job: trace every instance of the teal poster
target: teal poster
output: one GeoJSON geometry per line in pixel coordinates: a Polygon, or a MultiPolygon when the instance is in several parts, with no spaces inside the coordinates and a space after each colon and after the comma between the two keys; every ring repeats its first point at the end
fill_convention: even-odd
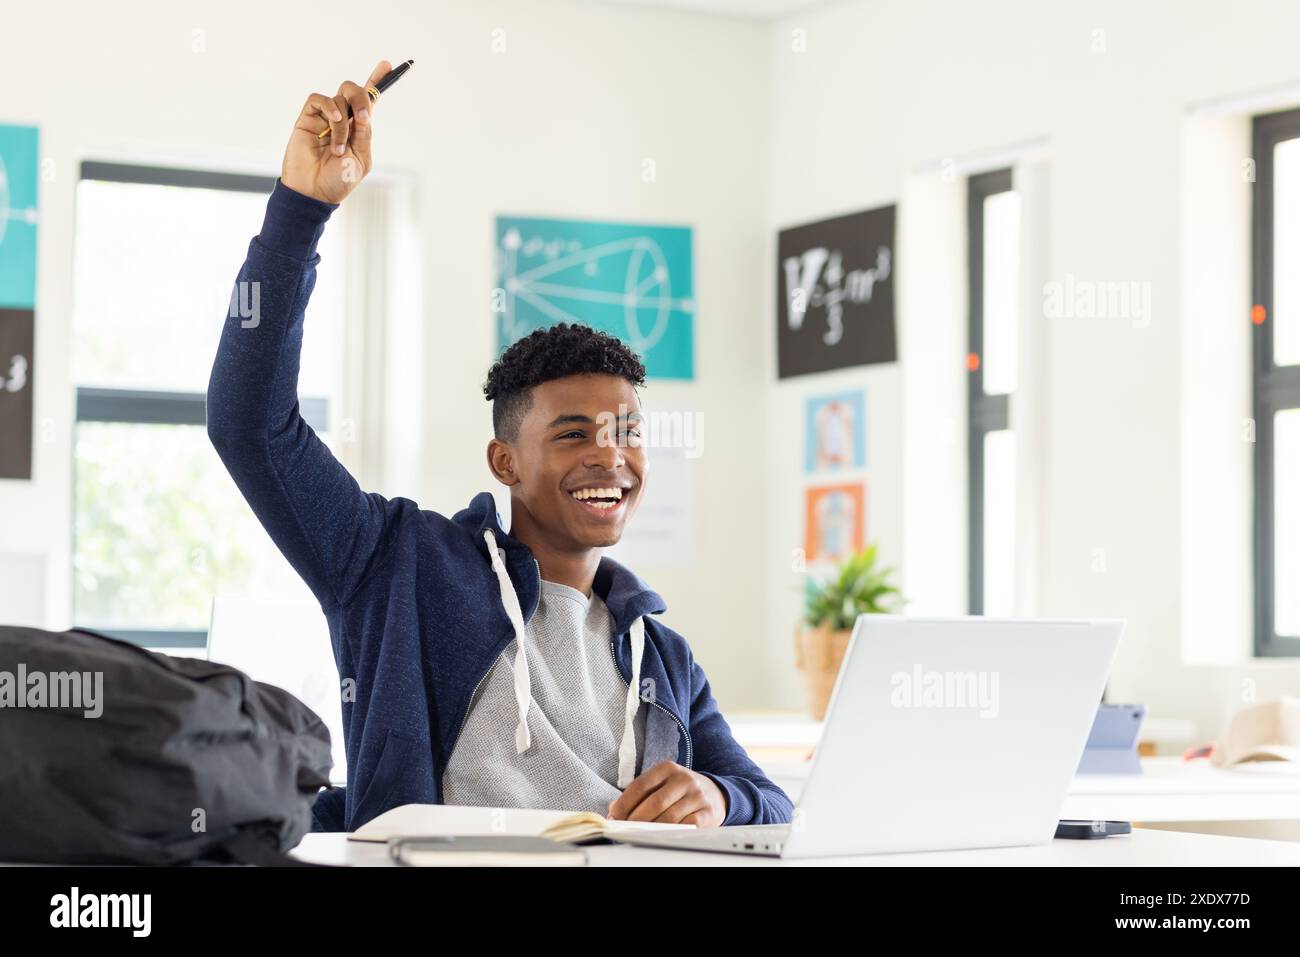
{"type": "Polygon", "coordinates": [[[560,322],[583,323],[620,338],[642,357],[650,378],[689,380],[694,379],[694,297],[691,228],[532,218],[496,217],[496,284],[492,307],[497,321],[498,354],[532,331],[560,322]]]}
{"type": "Polygon", "coordinates": [[[0,308],[33,309],[35,304],[38,159],[38,133],[35,127],[0,125],[0,308]]]}
{"type": "Polygon", "coordinates": [[[0,125],[0,479],[31,479],[32,469],[33,437],[34,323],[35,317],[38,137],[35,127],[0,125]]]}

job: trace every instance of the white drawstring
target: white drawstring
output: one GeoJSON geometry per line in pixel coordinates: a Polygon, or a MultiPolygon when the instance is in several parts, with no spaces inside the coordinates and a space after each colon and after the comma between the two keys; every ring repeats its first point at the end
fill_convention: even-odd
{"type": "Polygon", "coordinates": [[[501,554],[498,550],[492,530],[484,530],[484,537],[487,543],[491,563],[498,580],[503,608],[515,631],[517,652],[514,664],[514,688],[519,717],[515,738],[517,753],[524,753],[532,743],[527,723],[527,714],[531,699],[531,683],[525,644],[525,627],[517,595],[510,580],[501,554]]]}
{"type": "MultiPolygon", "coordinates": [[[[525,645],[525,627],[518,598],[505,566],[502,552],[497,548],[495,538],[491,530],[483,530],[493,569],[497,577],[503,607],[515,631],[517,652],[514,664],[514,688],[519,717],[515,738],[517,752],[522,753],[530,747],[531,738],[527,723],[527,714],[531,699],[531,681],[525,645]]],[[[640,704],[639,679],[645,641],[644,618],[637,617],[630,627],[631,651],[631,681],[627,690],[624,727],[618,753],[619,757],[618,787],[625,790],[635,778],[637,753],[634,722],[640,704]]]]}
{"type": "Polygon", "coordinates": [[[635,716],[640,705],[639,686],[639,677],[645,641],[644,619],[639,617],[633,621],[630,630],[632,663],[631,664],[632,679],[629,685],[625,705],[625,717],[624,728],[619,750],[619,769],[617,786],[621,789],[627,788],[635,778],[637,753],[634,726],[635,716]]]}

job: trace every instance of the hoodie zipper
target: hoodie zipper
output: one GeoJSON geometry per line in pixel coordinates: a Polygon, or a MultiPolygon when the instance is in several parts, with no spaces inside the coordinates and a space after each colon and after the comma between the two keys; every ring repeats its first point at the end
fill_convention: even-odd
{"type": "MultiPolygon", "coordinates": [[[[686,768],[692,768],[693,747],[689,732],[684,723],[671,711],[656,701],[645,702],[662,711],[674,720],[681,732],[686,742],[686,768]]],[[[614,639],[610,639],[610,649],[616,672],[627,688],[631,685],[623,676],[617,660],[614,639]]],[[[638,700],[645,700],[640,697],[638,690],[638,700]]]]}
{"type": "MultiPolygon", "coordinates": [[[[500,654],[492,659],[483,675],[479,679],[472,692],[458,732],[448,753],[447,765],[449,766],[452,755],[467,723],[474,702],[481,686],[493,670],[500,654]]],[[[447,769],[446,765],[439,779],[439,786],[440,792],[444,790],[443,782],[447,769]]]]}

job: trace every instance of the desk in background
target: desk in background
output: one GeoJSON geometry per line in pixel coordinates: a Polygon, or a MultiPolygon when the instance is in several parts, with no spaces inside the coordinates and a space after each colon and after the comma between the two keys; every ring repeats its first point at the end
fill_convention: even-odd
{"type": "MultiPolygon", "coordinates": [[[[1225,835],[1300,841],[1300,766],[1282,762],[1270,762],[1233,769],[1218,769],[1202,759],[1186,763],[1181,757],[1142,757],[1143,775],[1078,775],[1072,783],[1060,816],[1064,819],[1101,820],[1129,820],[1140,826],[1225,835]]],[[[769,776],[796,801],[803,787],[811,763],[805,759],[820,737],[821,724],[798,714],[746,714],[730,719],[733,734],[769,776]]]]}

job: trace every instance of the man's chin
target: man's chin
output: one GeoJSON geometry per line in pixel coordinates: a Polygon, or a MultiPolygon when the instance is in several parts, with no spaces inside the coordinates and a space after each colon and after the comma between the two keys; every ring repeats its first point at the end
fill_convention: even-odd
{"type": "Polygon", "coordinates": [[[583,535],[580,539],[587,548],[607,548],[618,544],[622,536],[622,528],[605,530],[591,534],[583,535]]]}

